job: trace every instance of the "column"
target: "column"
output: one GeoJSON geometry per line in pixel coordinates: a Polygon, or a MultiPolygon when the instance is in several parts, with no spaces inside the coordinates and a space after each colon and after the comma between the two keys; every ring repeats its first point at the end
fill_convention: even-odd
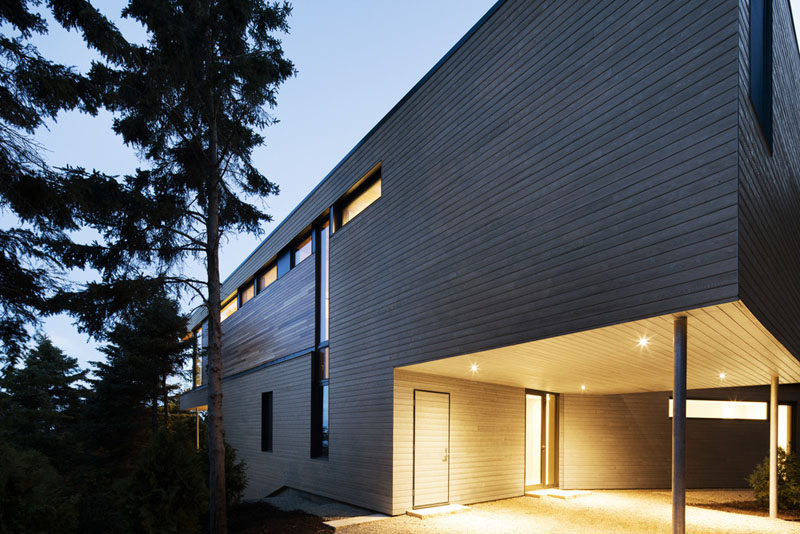
{"type": "Polygon", "coordinates": [[[778,504],[777,456],[778,424],[778,388],[779,380],[777,374],[771,378],[770,397],[770,412],[769,417],[770,431],[769,470],[769,514],[770,518],[777,518],[778,504]]]}
{"type": "Polygon", "coordinates": [[[686,464],[686,397],[687,343],[687,316],[675,317],[674,324],[674,377],[673,400],[673,415],[672,476],[672,512],[673,534],[685,534],[685,494],[686,484],[685,480],[686,464]]]}

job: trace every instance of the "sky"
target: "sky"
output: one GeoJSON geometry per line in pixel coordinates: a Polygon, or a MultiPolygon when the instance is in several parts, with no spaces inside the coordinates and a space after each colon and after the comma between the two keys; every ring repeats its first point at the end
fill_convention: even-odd
{"type": "MultiPolygon", "coordinates": [[[[290,33],[282,37],[285,55],[293,61],[299,73],[282,85],[274,115],[281,121],[265,130],[266,145],[254,151],[253,162],[266,176],[280,185],[280,194],[266,200],[266,211],[273,216],[273,223],[263,224],[263,236],[236,235],[223,244],[220,256],[221,278],[225,279],[342,158],[463,35],[494,4],[495,0],[406,0],[402,1],[350,0],[331,2],[320,0],[296,0],[290,22],[290,33]]],[[[38,131],[35,139],[46,148],[45,158],[55,165],[74,164],[116,175],[126,174],[142,164],[111,130],[112,117],[106,112],[93,117],[71,112],[60,114],[57,121],[38,131]]],[[[34,41],[44,56],[85,72],[95,56],[84,47],[80,37],[51,23],[48,35],[34,41]]],[[[68,316],[45,318],[43,328],[57,346],[78,360],[82,367],[102,358],[96,343],[79,333],[68,316]]],[[[125,2],[118,0],[95,2],[127,34],[141,42],[144,33],[135,23],[118,17],[125,2]]],[[[800,34],[800,0],[790,0],[795,18],[796,34],[800,34]]]]}

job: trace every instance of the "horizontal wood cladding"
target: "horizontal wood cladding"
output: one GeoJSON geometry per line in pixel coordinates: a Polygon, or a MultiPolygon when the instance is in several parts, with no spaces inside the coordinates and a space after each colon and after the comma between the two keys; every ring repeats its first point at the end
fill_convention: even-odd
{"type": "MultiPolygon", "coordinates": [[[[668,416],[669,392],[619,395],[562,395],[560,430],[560,473],[561,487],[567,489],[669,488],[671,477],[671,420],[668,416]]],[[[692,488],[747,487],[746,477],[768,453],[769,435],[767,421],[718,420],[714,419],[687,419],[687,485],[692,488]]],[[[754,387],[689,391],[688,398],[768,401],[768,387],[754,387]]],[[[781,387],[780,400],[796,402],[800,397],[800,387],[793,385],[781,387]]],[[[794,423],[796,428],[798,417],[795,409],[794,423]]]]}
{"type": "Polygon", "coordinates": [[[222,323],[223,341],[223,376],[227,376],[256,366],[274,359],[312,347],[315,342],[315,279],[314,256],[312,255],[250,300],[241,308],[222,323]]]}
{"type": "Polygon", "coordinates": [[[773,144],[771,152],[766,143],[749,97],[749,2],[741,0],[739,15],[739,91],[738,100],[739,122],[739,272],[741,299],[753,313],[796,357],[800,357],[800,330],[796,327],[800,316],[800,278],[797,273],[800,262],[800,55],[793,30],[788,0],[773,0],[772,7],[773,98],[773,144]]]}
{"type": "Polygon", "coordinates": [[[737,294],[736,74],[737,6],[733,2],[675,3],[634,2],[545,4],[508,1],[351,159],[366,162],[383,160],[383,196],[371,209],[333,235],[331,247],[331,344],[353,364],[382,357],[399,365],[495,347],[734,299],[737,294]]]}
{"type": "Polygon", "coordinates": [[[402,513],[412,508],[414,389],[446,393],[450,395],[450,453],[449,498],[451,503],[471,503],[523,495],[524,480],[525,418],[525,398],[524,389],[396,370],[394,385],[394,443],[393,466],[394,470],[392,510],[393,515],[402,513]]]}
{"type": "MultiPolygon", "coordinates": [[[[374,379],[381,387],[378,391],[365,391],[357,384],[338,383],[332,379],[330,386],[330,442],[329,459],[310,458],[310,389],[311,357],[303,356],[255,372],[223,380],[223,409],[226,438],[237,450],[237,454],[247,463],[248,483],[245,499],[259,500],[284,485],[384,512],[391,512],[391,418],[392,386],[391,373],[384,380],[374,379]],[[273,391],[273,451],[261,452],[261,393],[273,391]]],[[[332,372],[337,363],[332,359],[332,372]]]]}

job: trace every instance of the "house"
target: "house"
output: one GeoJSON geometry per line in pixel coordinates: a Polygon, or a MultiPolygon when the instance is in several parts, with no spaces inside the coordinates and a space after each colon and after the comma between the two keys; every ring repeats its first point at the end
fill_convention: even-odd
{"type": "MultiPolygon", "coordinates": [[[[539,2],[500,0],[322,181],[223,283],[223,399],[225,435],[248,464],[248,498],[260,498],[285,485],[391,514],[442,503],[469,503],[522,495],[526,488],[676,488],[676,514],[681,514],[681,487],[743,487],[745,476],[778,445],[792,449],[796,434],[800,344],[800,62],[788,0],[711,0],[700,2],[539,2]]],[[[184,409],[206,405],[206,388],[202,384],[181,396],[184,409]]],[[[202,344],[204,313],[198,311],[191,322],[202,344]]]]}

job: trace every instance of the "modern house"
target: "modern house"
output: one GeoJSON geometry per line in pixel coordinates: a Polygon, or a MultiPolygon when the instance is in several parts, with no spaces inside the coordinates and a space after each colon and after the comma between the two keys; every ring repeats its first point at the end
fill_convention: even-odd
{"type": "MultiPolygon", "coordinates": [[[[390,514],[442,503],[468,503],[518,496],[531,488],[660,488],[745,486],[745,476],[777,446],[794,447],[800,386],[800,367],[800,61],[788,0],[549,2],[500,0],[366,136],[223,283],[224,424],[227,438],[249,465],[247,497],[260,498],[286,485],[390,514]]],[[[206,405],[206,386],[199,385],[181,397],[184,409],[206,405]]],[[[198,311],[191,322],[201,344],[205,314],[198,311]]]]}

